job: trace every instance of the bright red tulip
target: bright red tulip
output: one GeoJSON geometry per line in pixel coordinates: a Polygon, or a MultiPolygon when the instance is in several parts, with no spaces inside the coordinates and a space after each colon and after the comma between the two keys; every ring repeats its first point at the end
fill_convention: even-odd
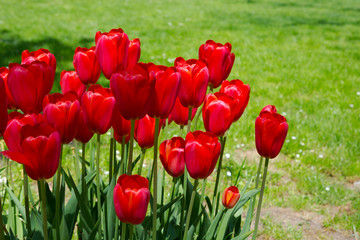
{"type": "Polygon", "coordinates": [[[101,72],[99,63],[96,56],[95,51],[95,47],[87,48],[85,48],[77,47],[75,51],[74,57],[73,60],[73,65],[81,82],[85,85],[94,84],[98,81],[101,72]]]}
{"type": "Polygon", "coordinates": [[[29,64],[24,64],[20,65],[15,63],[9,65],[8,83],[8,87],[14,100],[16,106],[20,109],[25,113],[38,113],[42,111],[42,103],[43,99],[51,90],[53,85],[54,79],[54,72],[52,68],[44,62],[35,61],[29,64]]]}
{"type": "Polygon", "coordinates": [[[144,219],[146,215],[147,209],[150,199],[149,183],[147,179],[141,176],[137,175],[128,175],[124,174],[119,177],[116,185],[113,192],[113,197],[115,210],[117,215],[121,222],[125,223],[136,224],[140,224],[144,219]]]}
{"type": "MultiPolygon", "coordinates": [[[[183,106],[180,101],[179,98],[177,98],[174,106],[171,113],[171,118],[169,115],[169,120],[174,120],[175,123],[181,126],[184,126],[188,124],[188,120],[189,108],[183,106]]],[[[193,119],[196,113],[197,109],[198,108],[193,108],[192,111],[192,115],[191,119],[193,119]]]]}
{"type": "Polygon", "coordinates": [[[233,186],[226,188],[224,191],[222,199],[222,204],[228,209],[230,209],[234,207],[240,198],[240,194],[238,189],[236,186],[233,186]]]}
{"type": "Polygon", "coordinates": [[[118,29],[113,29],[109,32],[102,33],[99,31],[96,33],[95,40],[96,45],[95,52],[102,71],[106,78],[109,79],[111,78],[111,75],[119,70],[123,70],[127,65],[128,52],[129,44],[129,40],[127,34],[120,28],[118,29]]]}
{"type": "Polygon", "coordinates": [[[49,123],[51,123],[60,134],[62,143],[67,144],[71,142],[75,137],[78,124],[79,114],[80,108],[80,104],[78,100],[73,98],[72,92],[67,92],[69,93],[64,94],[62,99],[58,100],[54,99],[55,100],[49,102],[44,108],[44,115],[49,123]]]}
{"type": "Polygon", "coordinates": [[[0,137],[2,136],[4,132],[7,125],[8,119],[7,104],[7,100],[5,86],[4,82],[1,76],[0,77],[0,137]]]}
{"type": "Polygon", "coordinates": [[[82,96],[86,90],[86,85],[82,84],[76,72],[74,71],[62,71],[61,74],[60,79],[61,77],[60,84],[62,91],[63,95],[64,94],[68,92],[72,91],[76,93],[78,98],[81,99],[82,96]]]}
{"type": "Polygon", "coordinates": [[[158,65],[155,65],[151,63],[147,65],[149,72],[153,72],[156,77],[155,90],[153,94],[148,114],[152,117],[167,118],[174,106],[176,98],[177,98],[180,86],[181,75],[177,72],[175,68],[158,65]]]}
{"type": "Polygon", "coordinates": [[[155,86],[155,74],[152,72],[149,73],[146,65],[142,63],[138,63],[132,71],[121,71],[112,75],[110,82],[110,86],[115,98],[121,114],[125,119],[129,120],[142,119],[148,111],[150,104],[154,104],[150,101],[151,99],[151,94],[154,90],[155,86]]]}
{"type": "Polygon", "coordinates": [[[200,60],[192,59],[185,61],[183,58],[179,57],[175,59],[175,66],[177,70],[181,75],[181,84],[179,93],[179,97],[181,104],[185,107],[191,107],[196,108],[200,106],[203,102],[205,97],[208,83],[209,79],[209,71],[204,62],[200,60]]]}
{"type": "Polygon", "coordinates": [[[230,43],[226,43],[225,45],[219,44],[221,43],[216,43],[212,40],[208,40],[205,44],[201,45],[199,49],[199,59],[205,59],[210,73],[209,84],[212,88],[216,88],[221,85],[222,81],[224,81],[229,75],[232,68],[234,62],[235,56],[231,51],[232,47],[230,43]]]}
{"type": "Polygon", "coordinates": [[[20,131],[20,135],[17,139],[16,147],[14,149],[7,143],[9,150],[2,152],[3,155],[19,163],[24,164],[27,175],[34,180],[47,179],[53,177],[58,167],[61,144],[60,134],[48,123],[38,123],[33,126],[31,125],[23,125],[20,131]]]}
{"type": "Polygon", "coordinates": [[[217,138],[214,134],[210,132],[194,131],[195,132],[190,132],[186,135],[185,144],[185,159],[186,167],[191,177],[195,179],[204,179],[208,177],[213,171],[215,167],[219,157],[220,153],[221,145],[217,138]]]}
{"type": "MultiPolygon", "coordinates": [[[[150,115],[145,115],[142,119],[135,121],[135,133],[134,135],[135,139],[138,143],[141,148],[149,148],[153,147],[154,143],[155,129],[155,119],[149,116],[150,115]]],[[[159,133],[164,122],[163,120],[160,120],[160,125],[159,130],[157,134],[159,134],[159,133]]]]}
{"type": "Polygon", "coordinates": [[[218,136],[222,136],[230,128],[232,121],[233,123],[234,116],[238,111],[239,107],[236,100],[229,96],[225,94],[217,91],[214,95],[210,93],[206,96],[203,107],[202,113],[204,124],[206,130],[212,132],[218,136]]]}
{"type": "Polygon", "coordinates": [[[138,39],[134,39],[129,42],[128,54],[127,63],[127,68],[126,68],[128,71],[134,68],[135,66],[138,62],[140,58],[141,49],[140,46],[140,40],[138,39]]]}
{"type": "Polygon", "coordinates": [[[122,138],[125,137],[125,143],[127,143],[129,141],[130,137],[131,127],[131,123],[130,121],[123,118],[117,106],[117,104],[116,103],[113,112],[112,121],[112,125],[114,132],[114,138],[120,143],[122,143],[122,138]]]}
{"type": "Polygon", "coordinates": [[[174,137],[169,140],[166,140],[161,143],[159,149],[159,155],[161,162],[168,174],[175,178],[180,176],[184,173],[185,165],[184,154],[185,142],[183,138],[179,137],[174,137]]]}
{"type": "Polygon", "coordinates": [[[276,157],[279,153],[282,147],[288,132],[288,124],[285,117],[277,113],[275,106],[269,105],[264,107],[257,118],[255,124],[255,135],[256,147],[259,154],[264,157],[272,159],[276,157]]]}
{"type": "Polygon", "coordinates": [[[222,92],[232,97],[238,101],[239,109],[238,113],[236,113],[233,121],[237,121],[242,115],[249,102],[250,91],[250,87],[247,83],[246,85],[240,80],[236,79],[229,82],[230,81],[225,80],[222,84],[220,90],[220,92],[222,92]]]}
{"type": "Polygon", "coordinates": [[[112,115],[115,104],[115,100],[109,88],[104,88],[99,85],[91,85],[88,90],[82,97],[81,106],[84,113],[85,121],[90,130],[96,133],[103,134],[107,132],[111,126],[112,115]]]}
{"type": "Polygon", "coordinates": [[[46,49],[39,49],[30,53],[28,50],[24,50],[22,53],[22,59],[21,64],[29,64],[35,61],[39,61],[44,62],[48,65],[53,69],[53,73],[55,74],[56,70],[56,65],[57,65],[55,56],[48,50],[46,49]]]}
{"type": "Polygon", "coordinates": [[[85,143],[89,142],[92,137],[93,137],[94,134],[95,133],[90,130],[85,122],[85,119],[84,114],[82,110],[80,110],[76,134],[75,137],[76,140],[80,142],[85,143]]]}
{"type": "Polygon", "coordinates": [[[7,108],[10,109],[16,109],[15,104],[15,102],[8,87],[8,77],[9,69],[4,67],[1,67],[0,70],[0,77],[3,79],[5,87],[7,102],[7,108]]]}

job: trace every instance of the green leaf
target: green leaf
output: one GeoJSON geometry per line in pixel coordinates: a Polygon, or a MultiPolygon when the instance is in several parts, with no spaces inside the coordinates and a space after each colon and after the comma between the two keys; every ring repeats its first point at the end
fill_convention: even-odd
{"type": "Polygon", "coordinates": [[[113,197],[113,192],[116,182],[116,178],[115,175],[112,179],[107,192],[106,199],[106,203],[105,201],[106,207],[105,206],[106,216],[106,227],[109,239],[113,239],[115,226],[116,220],[114,204],[113,197]]]}
{"type": "Polygon", "coordinates": [[[9,187],[5,184],[6,189],[9,194],[9,195],[11,199],[14,203],[18,209],[23,219],[25,219],[25,209],[23,205],[18,199],[9,187]]]}
{"type": "Polygon", "coordinates": [[[250,236],[253,232],[254,231],[248,231],[250,232],[246,232],[232,239],[233,240],[243,240],[250,236]]]}
{"type": "Polygon", "coordinates": [[[206,240],[210,240],[213,239],[213,238],[215,234],[216,229],[217,231],[217,227],[222,216],[223,216],[224,210],[223,208],[222,210],[217,213],[208,230],[205,237],[206,240]]]}

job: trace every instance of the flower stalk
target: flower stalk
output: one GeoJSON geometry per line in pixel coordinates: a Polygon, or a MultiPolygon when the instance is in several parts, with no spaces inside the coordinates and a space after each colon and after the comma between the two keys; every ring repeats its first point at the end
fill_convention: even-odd
{"type": "Polygon", "coordinates": [[[152,231],[153,235],[153,239],[156,240],[157,224],[157,178],[157,164],[158,144],[158,132],[159,130],[160,120],[159,118],[155,118],[155,123],[154,142],[154,153],[153,164],[153,168],[154,176],[153,174],[154,179],[153,184],[153,223],[153,229],[152,231]]]}

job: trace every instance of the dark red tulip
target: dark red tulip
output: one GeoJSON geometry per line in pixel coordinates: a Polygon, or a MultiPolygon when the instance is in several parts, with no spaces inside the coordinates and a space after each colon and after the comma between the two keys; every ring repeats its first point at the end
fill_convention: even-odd
{"type": "Polygon", "coordinates": [[[74,71],[62,71],[61,74],[60,79],[61,77],[60,84],[62,91],[63,95],[64,94],[68,92],[72,91],[76,93],[78,98],[81,99],[81,98],[83,94],[86,90],[86,86],[81,82],[76,72],[74,71]]]}
{"type": "Polygon", "coordinates": [[[7,102],[7,108],[10,109],[16,109],[15,102],[8,87],[8,77],[9,69],[4,67],[1,67],[0,70],[0,77],[3,79],[5,87],[7,102]]]}
{"type": "MultiPolygon", "coordinates": [[[[135,139],[138,143],[141,148],[149,148],[153,147],[154,143],[155,129],[155,119],[149,116],[150,115],[145,115],[142,119],[135,121],[135,131],[134,135],[135,139]]],[[[160,119],[160,125],[159,130],[157,134],[159,134],[162,125],[163,125],[164,121],[160,119]]]]}
{"type": "Polygon", "coordinates": [[[212,88],[216,88],[221,85],[222,81],[224,81],[229,75],[232,68],[234,62],[235,56],[231,51],[232,47],[230,43],[226,43],[225,45],[219,44],[221,43],[216,43],[212,40],[208,40],[205,44],[201,45],[199,49],[199,59],[205,59],[210,73],[209,84],[212,88]]]}
{"type": "Polygon", "coordinates": [[[151,94],[154,90],[155,86],[155,74],[152,72],[149,73],[147,68],[145,64],[139,63],[138,62],[132,71],[121,71],[112,75],[110,82],[110,86],[115,98],[121,114],[125,119],[129,120],[142,119],[148,111],[149,105],[153,103],[149,101],[151,98],[151,94]]]}
{"type": "Polygon", "coordinates": [[[127,70],[129,70],[133,69],[138,62],[140,58],[141,51],[140,44],[140,40],[138,39],[134,39],[129,42],[128,54],[127,63],[127,70]]]}
{"type": "Polygon", "coordinates": [[[47,179],[53,177],[58,167],[61,144],[60,134],[48,123],[38,123],[33,126],[31,125],[22,125],[20,132],[19,137],[15,138],[19,141],[15,145],[18,147],[13,148],[6,143],[9,149],[10,150],[2,152],[3,155],[19,163],[24,164],[27,175],[34,180],[47,179]]]}
{"type": "Polygon", "coordinates": [[[25,113],[38,113],[42,111],[42,103],[43,99],[51,90],[53,85],[54,79],[54,72],[52,68],[44,62],[35,61],[29,64],[9,64],[8,87],[14,100],[16,106],[20,109],[25,113]]]}
{"type": "Polygon", "coordinates": [[[95,133],[90,130],[85,122],[84,115],[84,114],[82,110],[80,110],[76,134],[75,137],[76,140],[80,142],[85,143],[89,142],[92,137],[93,137],[94,134],[95,133]]]}
{"type": "Polygon", "coordinates": [[[185,166],[184,154],[185,142],[183,138],[179,137],[174,137],[169,140],[166,140],[161,143],[159,149],[159,156],[162,163],[162,164],[167,172],[167,173],[173,177],[177,177],[181,176],[184,172],[185,166]]]}
{"type": "Polygon", "coordinates": [[[65,94],[58,93],[50,94],[46,95],[43,100],[42,106],[43,110],[49,103],[54,103],[64,101],[62,102],[69,101],[73,102],[77,100],[78,100],[77,94],[75,92],[71,91],[72,92],[68,92],[65,94]]]}
{"type": "Polygon", "coordinates": [[[191,177],[195,179],[204,179],[208,177],[213,171],[215,167],[219,157],[220,153],[221,145],[217,138],[214,134],[210,132],[194,131],[195,132],[190,132],[186,135],[185,144],[185,159],[186,167],[191,177]]]}
{"type": "Polygon", "coordinates": [[[58,100],[54,99],[55,100],[49,102],[44,108],[44,115],[49,123],[51,123],[60,134],[62,143],[67,144],[71,142],[75,137],[78,124],[80,105],[79,101],[76,99],[74,100],[72,91],[64,94],[62,99],[58,100]]]}
{"type": "Polygon", "coordinates": [[[111,126],[111,122],[113,111],[115,104],[115,100],[109,88],[104,88],[99,85],[91,85],[86,93],[85,92],[82,98],[81,105],[82,110],[84,113],[85,121],[90,130],[96,133],[103,134],[107,132],[111,126]]]}
{"type": "Polygon", "coordinates": [[[230,209],[234,207],[240,198],[240,194],[238,189],[236,186],[233,186],[226,188],[224,191],[222,199],[222,204],[228,209],[230,209]]]}
{"type": "Polygon", "coordinates": [[[56,70],[56,65],[57,65],[55,56],[48,50],[46,49],[39,49],[30,53],[28,50],[24,50],[22,53],[22,59],[21,64],[29,64],[35,61],[39,61],[44,62],[48,65],[53,69],[53,71],[54,75],[56,70]]]}
{"type": "Polygon", "coordinates": [[[2,136],[4,132],[7,125],[8,119],[7,104],[7,100],[5,86],[4,82],[1,76],[0,77],[0,137],[2,136]]]}
{"type": "Polygon", "coordinates": [[[288,124],[285,117],[277,113],[275,106],[269,105],[264,107],[257,118],[255,124],[255,135],[256,147],[259,154],[260,155],[267,158],[275,158],[279,153],[282,147],[288,132],[288,124]]]}
{"type": "MultiPolygon", "coordinates": [[[[188,122],[189,108],[183,106],[180,101],[179,98],[177,98],[174,106],[171,113],[171,118],[169,115],[169,121],[172,120],[177,124],[181,126],[184,126],[188,124],[188,122]]],[[[192,115],[191,119],[193,119],[196,113],[197,109],[198,108],[193,108],[192,111],[192,115]]]]}
{"type": "Polygon", "coordinates": [[[181,75],[177,72],[175,68],[158,65],[155,65],[151,63],[147,65],[149,72],[153,72],[155,74],[156,80],[155,86],[155,90],[153,94],[150,107],[148,113],[152,117],[167,118],[174,106],[176,98],[177,98],[180,86],[181,75]]]}
{"type": "Polygon", "coordinates": [[[85,48],[77,47],[75,51],[74,57],[73,60],[73,65],[81,82],[85,85],[94,84],[98,81],[101,72],[99,63],[96,56],[95,51],[95,47],[87,48],[85,48]]]}
{"type": "Polygon", "coordinates": [[[222,136],[230,127],[233,121],[235,115],[238,111],[239,107],[237,104],[237,100],[233,99],[232,97],[220,92],[216,92],[214,95],[210,93],[206,96],[203,107],[202,113],[204,124],[206,130],[212,132],[218,136],[222,136]]]}
{"type": "Polygon", "coordinates": [[[127,65],[129,42],[127,34],[120,28],[118,29],[113,29],[109,32],[102,33],[99,31],[96,33],[95,40],[96,45],[95,52],[102,71],[106,78],[109,79],[111,78],[111,75],[119,70],[123,70],[127,65]]]}
{"type": "Polygon", "coordinates": [[[141,176],[137,175],[128,175],[124,174],[119,177],[116,185],[113,192],[113,197],[115,210],[117,215],[121,222],[125,223],[134,224],[140,224],[144,219],[146,215],[147,209],[150,199],[149,183],[147,179],[141,176]]]}
{"type": "Polygon", "coordinates": [[[130,121],[123,118],[117,106],[117,104],[116,103],[113,112],[112,121],[112,125],[114,132],[114,138],[120,143],[122,143],[122,138],[125,137],[125,142],[126,144],[129,140],[130,139],[131,123],[130,121]]]}
{"type": "Polygon", "coordinates": [[[183,106],[196,108],[200,106],[203,102],[205,97],[208,83],[209,79],[209,71],[204,62],[200,60],[192,59],[185,61],[183,58],[179,57],[175,59],[175,66],[177,70],[181,75],[181,84],[179,94],[179,99],[183,106]]]}
{"type": "Polygon", "coordinates": [[[225,80],[222,84],[220,90],[220,92],[222,92],[232,97],[238,101],[239,109],[239,111],[235,114],[234,119],[233,121],[237,121],[242,115],[249,102],[250,91],[250,87],[247,83],[246,85],[240,80],[236,79],[236,80],[229,81],[225,80]]]}

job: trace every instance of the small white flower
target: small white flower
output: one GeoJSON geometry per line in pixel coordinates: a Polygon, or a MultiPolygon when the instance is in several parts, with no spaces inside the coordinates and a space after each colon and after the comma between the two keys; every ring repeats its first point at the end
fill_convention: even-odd
{"type": "Polygon", "coordinates": [[[109,131],[106,133],[109,137],[111,134],[111,132],[109,131]]]}
{"type": "Polygon", "coordinates": [[[79,153],[82,153],[82,149],[79,149],[79,153]]]}
{"type": "Polygon", "coordinates": [[[305,146],[305,143],[304,142],[300,142],[301,147],[302,146],[305,146]]]}
{"type": "Polygon", "coordinates": [[[296,136],[292,136],[291,138],[292,140],[296,140],[296,136]]]}
{"type": "Polygon", "coordinates": [[[351,108],[354,108],[354,104],[349,104],[350,109],[351,108]]]}
{"type": "Polygon", "coordinates": [[[323,158],[323,155],[321,154],[317,157],[322,158],[323,158]]]}
{"type": "Polygon", "coordinates": [[[360,92],[357,92],[357,95],[360,96],[360,92]]]}
{"type": "Polygon", "coordinates": [[[299,153],[303,152],[302,148],[301,150],[300,148],[299,153]]]}
{"type": "Polygon", "coordinates": [[[176,58],[169,58],[166,60],[170,63],[174,63],[175,59],[176,58]]]}
{"type": "Polygon", "coordinates": [[[291,141],[288,139],[284,142],[289,143],[291,141]]]}
{"type": "Polygon", "coordinates": [[[234,139],[237,143],[238,139],[237,138],[234,139]]]}
{"type": "Polygon", "coordinates": [[[237,143],[236,148],[239,149],[240,147],[239,143],[238,145],[237,143]]]}
{"type": "Polygon", "coordinates": [[[328,185],[325,189],[326,191],[330,191],[330,187],[328,185]]]}
{"type": "Polygon", "coordinates": [[[104,174],[107,175],[109,174],[109,171],[104,171],[104,174]]]}
{"type": "Polygon", "coordinates": [[[315,167],[311,166],[311,170],[314,170],[314,168],[315,167]]]}
{"type": "Polygon", "coordinates": [[[282,115],[285,116],[288,114],[286,112],[282,112],[282,115]]]}
{"type": "Polygon", "coordinates": [[[120,151],[118,150],[116,150],[116,154],[119,155],[120,153],[120,151]]]}
{"type": "Polygon", "coordinates": [[[232,175],[230,171],[227,171],[226,175],[229,177],[231,177],[231,175],[232,175]]]}
{"type": "Polygon", "coordinates": [[[172,22],[168,22],[168,26],[173,26],[172,22]]]}
{"type": "Polygon", "coordinates": [[[230,158],[230,154],[228,153],[226,153],[225,156],[226,159],[229,159],[230,158]]]}
{"type": "Polygon", "coordinates": [[[300,158],[300,154],[296,154],[296,158],[300,158]]]}
{"type": "Polygon", "coordinates": [[[241,144],[241,147],[244,147],[245,145],[246,144],[241,144]]]}
{"type": "Polygon", "coordinates": [[[302,113],[303,111],[303,109],[299,109],[299,112],[302,113]]]}
{"type": "Polygon", "coordinates": [[[144,162],[142,166],[145,167],[147,166],[144,162]]]}

